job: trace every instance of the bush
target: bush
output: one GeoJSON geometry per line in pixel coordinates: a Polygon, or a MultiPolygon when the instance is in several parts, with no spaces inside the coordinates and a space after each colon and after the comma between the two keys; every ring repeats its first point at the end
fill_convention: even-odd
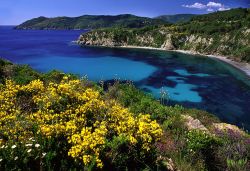
{"type": "Polygon", "coordinates": [[[217,168],[218,161],[216,161],[215,156],[215,151],[217,151],[217,149],[220,143],[221,143],[219,139],[214,136],[207,133],[203,131],[196,130],[192,130],[187,133],[187,145],[186,149],[189,154],[191,157],[193,162],[197,162],[202,161],[204,162],[204,166],[210,170],[218,169],[217,168]]]}
{"type": "Polygon", "coordinates": [[[135,87],[134,85],[130,84],[121,84],[117,83],[115,84],[109,88],[106,94],[109,98],[113,98],[120,102],[122,105],[129,108],[131,112],[137,115],[141,113],[150,113],[152,119],[155,119],[162,123],[164,121],[171,115],[173,115],[181,112],[181,106],[169,107],[163,105],[158,101],[155,100],[152,95],[148,94],[146,94],[140,90],[135,87]]]}
{"type": "Polygon", "coordinates": [[[187,135],[187,149],[191,152],[197,153],[198,152],[203,151],[201,152],[211,149],[212,145],[213,145],[217,143],[217,140],[212,136],[202,131],[194,130],[193,131],[189,131],[187,135]]]}
{"type": "Polygon", "coordinates": [[[60,83],[56,83],[50,82],[47,86],[41,80],[35,80],[26,85],[21,86],[9,80],[7,80],[5,85],[0,85],[0,130],[1,134],[0,143],[0,152],[1,156],[0,167],[6,170],[17,169],[24,163],[30,163],[23,166],[25,170],[30,169],[31,164],[39,168],[54,169],[75,169],[79,167],[83,168],[101,168],[105,167],[105,161],[114,165],[121,164],[128,166],[128,163],[134,163],[134,166],[140,166],[142,160],[153,162],[154,158],[152,151],[154,151],[154,143],[159,140],[162,134],[162,130],[160,126],[157,122],[150,119],[150,115],[146,114],[140,114],[136,116],[114,100],[107,100],[103,99],[99,92],[91,88],[85,87],[83,83],[79,80],[70,80],[65,75],[60,83]],[[124,157],[117,158],[114,149],[118,149],[119,155],[124,157]]]}

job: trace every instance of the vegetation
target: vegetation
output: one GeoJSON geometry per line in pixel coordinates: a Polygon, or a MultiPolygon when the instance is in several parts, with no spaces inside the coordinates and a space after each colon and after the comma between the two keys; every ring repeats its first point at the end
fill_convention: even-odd
{"type": "Polygon", "coordinates": [[[194,16],[198,16],[195,14],[178,14],[174,15],[163,15],[156,17],[156,19],[160,19],[170,23],[174,23],[187,22],[191,20],[194,16]]]}
{"type": "Polygon", "coordinates": [[[84,15],[84,16],[69,18],[71,17],[60,17],[52,18],[40,17],[29,20],[16,27],[16,29],[92,29],[96,28],[113,27],[121,27],[136,28],[143,27],[149,25],[155,25],[167,23],[165,21],[157,19],[153,19],[145,17],[140,17],[128,14],[123,14],[125,15],[110,16],[102,15],[84,15]]]}
{"type": "Polygon", "coordinates": [[[174,49],[189,50],[198,53],[220,55],[227,56],[238,61],[250,62],[250,21],[250,9],[245,9],[239,8],[230,10],[195,16],[189,22],[173,24],[169,24],[154,26],[148,26],[144,28],[131,29],[127,28],[119,28],[121,29],[111,28],[93,30],[79,37],[79,44],[84,45],[88,45],[121,46],[143,46],[160,48],[170,50],[174,49]],[[95,39],[93,39],[93,35],[95,35],[95,39]]]}
{"type": "MultiPolygon", "coordinates": [[[[11,81],[7,80],[1,88],[0,100],[1,102],[1,125],[0,129],[2,134],[1,145],[5,146],[7,143],[7,149],[2,149],[1,151],[6,163],[4,170],[14,166],[8,162],[7,158],[21,162],[27,158],[18,153],[20,148],[24,150],[26,148],[26,152],[27,156],[36,158],[42,155],[46,159],[46,154],[58,149],[62,150],[61,154],[64,158],[60,161],[68,164],[64,160],[70,157],[75,160],[75,165],[83,165],[89,168],[94,167],[103,168],[103,160],[109,160],[111,156],[115,162],[114,156],[107,155],[112,152],[114,146],[119,149],[126,145],[134,154],[143,153],[137,156],[142,160],[146,160],[153,154],[152,150],[154,142],[158,141],[162,134],[162,130],[157,122],[150,119],[150,115],[144,115],[142,114],[135,116],[116,102],[111,100],[107,101],[101,98],[99,92],[91,88],[85,88],[80,80],[69,80],[66,75],[59,84],[50,82],[47,86],[40,80],[35,80],[24,86],[17,85],[11,81]],[[54,142],[60,143],[53,149],[47,149],[46,145],[54,142]],[[16,155],[10,155],[8,148],[12,148],[12,152],[16,155]],[[39,149],[35,149],[35,157],[32,151],[34,147],[39,149]]],[[[60,158],[56,154],[55,158],[60,158]]],[[[136,159],[126,159],[134,161],[136,159]]]]}
{"type": "Polygon", "coordinates": [[[194,109],[186,109],[180,106],[171,106],[163,105],[163,100],[159,101],[137,89],[130,82],[121,83],[117,79],[114,84],[103,84],[99,85],[84,78],[80,79],[73,75],[66,74],[56,71],[44,74],[39,73],[24,65],[16,65],[0,59],[0,70],[1,74],[0,95],[0,170],[131,170],[236,170],[240,171],[249,170],[250,136],[241,130],[237,129],[220,129],[214,124],[222,125],[217,118],[206,112],[194,109]],[[189,116],[199,120],[208,130],[191,129],[187,126],[186,121],[183,116],[189,116]],[[25,71],[26,75],[21,73],[25,71]]]}

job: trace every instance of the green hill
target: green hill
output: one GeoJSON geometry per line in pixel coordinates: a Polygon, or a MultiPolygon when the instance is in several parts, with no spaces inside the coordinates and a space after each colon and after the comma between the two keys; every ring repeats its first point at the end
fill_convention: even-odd
{"type": "Polygon", "coordinates": [[[189,22],[169,25],[150,26],[136,29],[129,29],[125,28],[121,29],[112,28],[100,29],[94,30],[80,36],[78,43],[82,45],[121,46],[136,46],[160,48],[164,50],[188,50],[196,53],[218,55],[228,56],[238,61],[250,62],[250,9],[239,8],[226,11],[217,12],[193,17],[189,22]]]}
{"type": "Polygon", "coordinates": [[[155,18],[156,19],[164,20],[164,21],[172,23],[187,22],[191,20],[194,16],[198,16],[195,14],[178,14],[174,15],[162,15],[155,18]]]}
{"type": "Polygon", "coordinates": [[[146,26],[151,25],[165,24],[166,22],[162,20],[157,19],[153,19],[145,17],[140,17],[133,15],[127,14],[124,14],[115,16],[103,15],[86,15],[78,17],[60,17],[52,18],[40,17],[29,20],[16,27],[16,29],[91,29],[107,27],[119,27],[138,28],[146,26]]]}

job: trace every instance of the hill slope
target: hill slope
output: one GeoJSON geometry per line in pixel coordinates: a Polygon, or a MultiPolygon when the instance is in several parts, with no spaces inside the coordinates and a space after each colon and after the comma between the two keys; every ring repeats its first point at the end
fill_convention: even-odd
{"type": "Polygon", "coordinates": [[[152,25],[165,24],[166,22],[162,20],[157,19],[153,19],[145,17],[140,17],[133,15],[128,14],[125,14],[121,15],[114,16],[104,15],[86,15],[78,17],[60,17],[52,18],[40,17],[33,19],[27,21],[16,27],[16,29],[91,29],[107,27],[121,27],[136,28],[143,27],[148,25],[152,25]]]}
{"type": "Polygon", "coordinates": [[[155,18],[156,19],[164,20],[164,21],[172,23],[187,22],[191,20],[194,16],[198,16],[195,14],[178,14],[174,15],[162,15],[155,18]]]}
{"type": "Polygon", "coordinates": [[[250,9],[245,9],[240,8],[227,11],[217,12],[204,15],[196,16],[188,22],[165,26],[153,26],[137,29],[127,29],[125,28],[121,29],[111,28],[94,30],[80,36],[78,42],[79,44],[84,45],[113,46],[132,46],[151,47],[160,48],[166,50],[188,50],[197,53],[229,56],[238,61],[243,61],[250,62],[250,9]]]}
{"type": "Polygon", "coordinates": [[[249,134],[232,125],[220,122],[218,118],[206,112],[194,109],[187,109],[180,106],[168,106],[167,100],[156,101],[153,97],[137,89],[129,82],[122,84],[119,80],[112,84],[104,83],[102,87],[86,79],[79,80],[76,76],[54,71],[42,74],[35,71],[26,65],[16,65],[0,59],[0,138],[0,154],[1,158],[0,170],[48,170],[171,170],[249,170],[250,154],[249,144],[250,140],[249,134]],[[234,165],[235,161],[241,165],[234,165]]]}

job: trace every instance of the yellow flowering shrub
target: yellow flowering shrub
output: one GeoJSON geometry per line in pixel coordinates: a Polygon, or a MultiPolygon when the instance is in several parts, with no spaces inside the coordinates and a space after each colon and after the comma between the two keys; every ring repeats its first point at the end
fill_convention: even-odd
{"type": "Polygon", "coordinates": [[[32,133],[26,129],[30,126],[29,121],[24,119],[25,117],[21,112],[18,102],[16,98],[18,93],[19,92],[21,87],[8,80],[7,79],[5,86],[1,85],[0,88],[0,132],[5,138],[13,140],[18,139],[19,141],[23,140],[25,136],[26,136],[32,133]]]}
{"type": "Polygon", "coordinates": [[[105,155],[105,149],[107,142],[112,141],[113,137],[124,136],[131,146],[140,144],[142,150],[149,151],[162,134],[162,130],[157,122],[150,119],[150,115],[139,114],[139,116],[135,116],[127,109],[123,107],[114,100],[106,100],[101,96],[99,92],[91,88],[85,88],[80,80],[69,80],[66,76],[64,79],[58,84],[52,82],[45,86],[41,80],[35,80],[27,85],[21,86],[17,85],[11,81],[7,80],[5,85],[0,85],[0,131],[4,134],[6,141],[10,139],[16,141],[24,141],[38,134],[47,139],[51,139],[59,137],[64,137],[67,141],[69,145],[69,150],[64,152],[79,161],[80,160],[87,166],[94,162],[98,168],[102,168],[104,164],[101,157],[105,155]],[[32,126],[37,126],[37,132],[32,131],[32,126]]]}

